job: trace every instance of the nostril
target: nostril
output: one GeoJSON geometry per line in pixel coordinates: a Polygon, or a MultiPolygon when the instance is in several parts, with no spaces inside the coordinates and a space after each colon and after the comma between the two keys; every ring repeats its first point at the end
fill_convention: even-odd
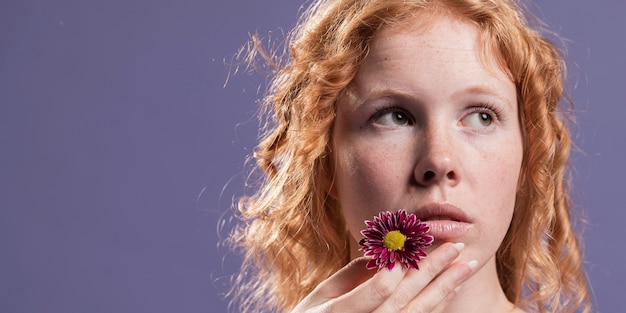
{"type": "Polygon", "coordinates": [[[424,180],[427,181],[428,181],[434,178],[435,177],[435,173],[432,171],[427,171],[424,175],[424,180]]]}
{"type": "Polygon", "coordinates": [[[452,172],[448,172],[446,176],[447,176],[448,179],[454,179],[455,177],[454,172],[450,171],[452,172]]]}

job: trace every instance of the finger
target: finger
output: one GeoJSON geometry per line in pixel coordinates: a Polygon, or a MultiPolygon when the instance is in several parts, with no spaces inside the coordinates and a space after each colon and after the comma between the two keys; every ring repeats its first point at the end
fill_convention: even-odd
{"type": "Polygon", "coordinates": [[[447,269],[432,282],[426,286],[420,294],[409,302],[406,308],[406,311],[413,312],[432,312],[434,308],[438,306],[449,294],[454,292],[457,287],[471,276],[476,270],[478,263],[475,259],[466,263],[452,265],[447,269]]]}
{"type": "Polygon", "coordinates": [[[296,312],[305,311],[305,308],[310,308],[319,306],[350,291],[363,282],[375,275],[376,271],[367,270],[366,265],[370,258],[361,257],[352,261],[318,285],[313,291],[302,300],[294,310],[296,312]]]}
{"type": "Polygon", "coordinates": [[[366,265],[370,258],[361,257],[351,261],[351,262],[338,271],[319,285],[311,294],[318,298],[327,300],[338,297],[352,290],[356,287],[376,274],[376,271],[366,269],[366,265]]]}
{"type": "Polygon", "coordinates": [[[377,272],[369,279],[365,281],[350,291],[330,301],[323,304],[322,312],[371,312],[380,306],[393,292],[404,276],[407,271],[398,264],[391,270],[383,269],[377,272]]]}
{"type": "Polygon", "coordinates": [[[443,301],[438,304],[430,313],[442,313],[447,312],[447,307],[452,301],[452,300],[456,295],[460,289],[462,285],[459,285],[451,292],[445,297],[443,301]]]}
{"type": "MultiPolygon", "coordinates": [[[[432,281],[459,256],[464,247],[464,243],[447,243],[430,253],[428,257],[420,262],[420,270],[409,270],[401,282],[391,295],[375,312],[395,312],[404,309],[409,303],[415,297],[432,281]]],[[[437,302],[443,301],[441,297],[437,302]]]]}

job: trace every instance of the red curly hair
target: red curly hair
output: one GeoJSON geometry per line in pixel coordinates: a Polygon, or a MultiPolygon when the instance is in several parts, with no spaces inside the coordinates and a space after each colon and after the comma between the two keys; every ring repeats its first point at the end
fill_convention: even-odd
{"type": "Polygon", "coordinates": [[[516,2],[504,0],[320,0],[310,6],[288,38],[288,60],[281,64],[265,53],[255,36],[251,58],[256,52],[276,67],[261,113],[263,123],[261,140],[254,154],[260,177],[255,194],[241,199],[238,206],[242,223],[230,237],[231,243],[244,250],[244,262],[231,295],[241,311],[289,311],[321,282],[349,262],[348,236],[343,218],[335,202],[327,193],[327,184],[332,175],[328,159],[330,135],[334,119],[335,101],[343,89],[351,82],[368,51],[370,43],[381,27],[397,24],[422,12],[444,11],[474,23],[479,29],[483,51],[493,51],[501,68],[510,75],[517,88],[520,117],[524,139],[523,162],[512,223],[497,253],[497,266],[500,283],[509,300],[524,309],[539,312],[589,312],[591,307],[578,240],[571,222],[566,173],[570,148],[570,139],[560,105],[563,95],[564,62],[557,48],[529,26],[516,2]]]}

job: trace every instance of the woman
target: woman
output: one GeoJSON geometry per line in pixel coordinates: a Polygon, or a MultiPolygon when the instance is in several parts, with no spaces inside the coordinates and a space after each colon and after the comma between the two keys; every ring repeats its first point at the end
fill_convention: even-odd
{"type": "Polygon", "coordinates": [[[255,194],[240,201],[240,211],[245,223],[231,236],[234,243],[245,250],[244,263],[233,295],[243,311],[325,312],[572,312],[578,309],[588,312],[590,307],[580,251],[571,223],[565,178],[570,142],[558,105],[562,92],[563,61],[554,46],[528,27],[518,6],[510,1],[324,0],[313,3],[289,38],[290,60],[278,66],[265,102],[267,122],[255,158],[264,175],[255,194]],[[429,225],[435,240],[418,269],[367,270],[358,245],[363,222],[382,211],[402,209],[414,214],[429,225]]]}

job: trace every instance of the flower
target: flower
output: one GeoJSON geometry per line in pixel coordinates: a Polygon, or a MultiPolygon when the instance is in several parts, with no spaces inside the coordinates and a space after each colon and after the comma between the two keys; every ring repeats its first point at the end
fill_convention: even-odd
{"type": "Polygon", "coordinates": [[[405,210],[400,210],[394,213],[387,211],[379,213],[379,215],[374,217],[373,221],[365,220],[366,228],[360,232],[365,238],[361,239],[359,243],[360,247],[359,251],[363,251],[365,256],[373,258],[367,264],[368,269],[378,268],[379,270],[385,267],[389,270],[392,270],[398,260],[405,268],[413,268],[418,269],[418,262],[427,255],[424,249],[432,244],[434,240],[433,236],[428,235],[429,226],[417,219],[414,214],[407,214],[405,210]]]}

